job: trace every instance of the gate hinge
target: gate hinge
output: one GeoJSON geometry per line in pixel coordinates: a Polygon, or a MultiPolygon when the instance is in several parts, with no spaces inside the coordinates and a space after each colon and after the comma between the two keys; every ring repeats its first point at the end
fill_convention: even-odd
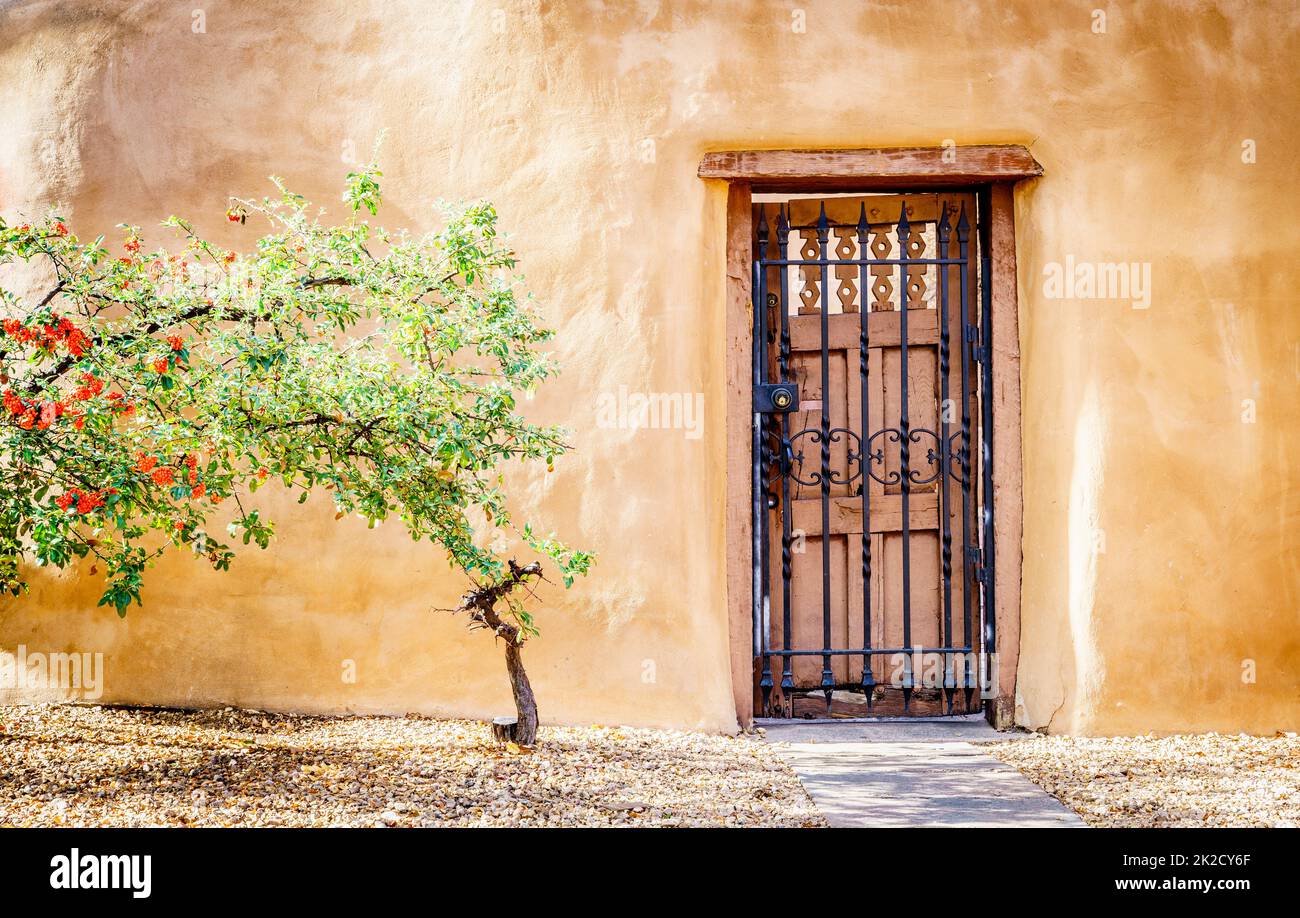
{"type": "Polygon", "coordinates": [[[986,575],[986,569],[982,563],[982,550],[976,547],[968,546],[966,549],[966,557],[967,563],[971,566],[973,578],[978,582],[983,583],[986,575]]]}
{"type": "Polygon", "coordinates": [[[974,326],[966,326],[965,331],[965,339],[970,346],[970,352],[972,360],[977,363],[982,364],[986,362],[987,348],[979,344],[979,329],[974,326]]]}

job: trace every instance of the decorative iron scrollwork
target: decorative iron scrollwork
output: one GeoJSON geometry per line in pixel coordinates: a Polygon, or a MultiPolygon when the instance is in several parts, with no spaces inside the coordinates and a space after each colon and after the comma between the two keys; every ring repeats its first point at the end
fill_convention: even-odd
{"type": "MultiPolygon", "coordinates": [[[[881,485],[894,486],[903,483],[903,474],[899,469],[878,474],[874,467],[885,463],[884,444],[900,444],[904,435],[899,428],[883,428],[870,435],[864,450],[860,436],[853,429],[832,428],[828,433],[828,443],[848,442],[847,459],[847,474],[831,469],[826,479],[830,485],[849,486],[861,479],[864,472],[881,485]]],[[[773,452],[777,453],[779,472],[801,486],[819,487],[824,477],[818,468],[804,473],[805,452],[801,445],[803,440],[814,446],[821,446],[823,433],[819,427],[809,427],[781,440],[773,452]]],[[[926,463],[933,467],[932,471],[908,468],[907,477],[910,486],[923,486],[937,481],[942,473],[941,436],[932,430],[920,428],[908,432],[909,444],[920,444],[926,436],[935,443],[926,451],[926,463]]],[[[953,450],[953,443],[962,436],[958,433],[949,438],[949,459],[957,458],[957,462],[949,462],[949,473],[960,482],[963,463],[960,452],[953,450]]]]}
{"type": "Polygon", "coordinates": [[[960,485],[968,485],[969,461],[969,455],[965,432],[957,431],[950,436],[948,444],[949,454],[949,475],[960,485]]]}
{"type": "Polygon", "coordinates": [[[812,445],[819,445],[822,441],[822,431],[818,428],[805,428],[783,441],[786,458],[786,464],[785,473],[797,484],[810,487],[821,485],[823,479],[820,471],[811,471],[809,479],[804,479],[800,474],[803,468],[804,456],[802,449],[796,452],[795,447],[796,443],[806,437],[812,445]]]}
{"type": "MultiPolygon", "coordinates": [[[[882,428],[871,435],[867,442],[867,454],[873,464],[884,464],[884,451],[883,446],[873,450],[872,447],[877,438],[884,437],[888,443],[899,443],[903,434],[896,428],[882,428]]],[[[902,481],[901,473],[896,470],[888,473],[883,477],[868,469],[871,478],[884,486],[890,486],[898,484],[902,481]]]]}
{"type": "MultiPolygon", "coordinates": [[[[942,466],[939,464],[940,456],[933,446],[927,450],[926,459],[931,466],[936,466],[935,471],[928,475],[922,475],[921,470],[909,469],[908,474],[908,480],[911,485],[925,485],[938,480],[942,466]]],[[[909,433],[908,439],[910,444],[919,444],[923,436],[927,436],[933,439],[935,446],[942,448],[940,437],[933,431],[923,428],[917,428],[909,433]]]]}

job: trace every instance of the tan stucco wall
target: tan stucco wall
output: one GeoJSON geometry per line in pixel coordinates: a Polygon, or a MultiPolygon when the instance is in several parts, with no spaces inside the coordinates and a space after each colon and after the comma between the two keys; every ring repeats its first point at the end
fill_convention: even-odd
{"type": "MultiPolygon", "coordinates": [[[[386,224],[429,225],[434,200],[490,196],[513,231],[530,284],[561,333],[556,350],[567,372],[533,403],[538,417],[572,426],[577,450],[551,476],[522,483],[522,502],[601,556],[594,575],[568,596],[548,591],[542,638],[527,651],[544,719],[733,728],[724,583],[723,318],[726,190],[694,177],[706,149],[1009,142],[1029,144],[1047,175],[1018,192],[1025,495],[1020,721],[1062,732],[1294,728],[1300,719],[1300,616],[1296,604],[1300,496],[1290,458],[1300,442],[1296,155],[1300,19],[1292,3],[1112,3],[1104,35],[1091,32],[1093,3],[801,3],[807,30],[794,32],[790,4],[749,2],[636,3],[206,2],[5,3],[0,11],[0,208],[7,217],[59,200],[82,230],[185,213],[230,245],[242,238],[221,223],[227,194],[260,193],[269,172],[333,207],[347,149],[363,152],[385,128],[386,224]],[[1043,267],[1065,259],[1151,263],[1152,306],[1044,298],[1043,267]],[[705,434],[598,429],[595,399],[624,385],[635,391],[704,393],[705,434]],[[1257,142],[1258,163],[1241,163],[1243,139],[1257,142]],[[1241,683],[1242,660],[1256,660],[1258,682],[1241,683]],[[1245,398],[1255,399],[1258,423],[1240,421],[1245,398]],[[206,32],[194,34],[192,9],[204,10],[206,32]]],[[[376,534],[320,505],[283,506],[275,548],[243,555],[230,575],[215,575],[179,556],[164,563],[125,622],[94,606],[95,586],[40,575],[28,599],[0,604],[0,649],[103,651],[109,700],[321,710],[495,714],[509,707],[499,654],[442,612],[461,590],[442,561],[392,527],[376,534]],[[357,684],[341,681],[342,660],[357,661],[357,684]]]]}

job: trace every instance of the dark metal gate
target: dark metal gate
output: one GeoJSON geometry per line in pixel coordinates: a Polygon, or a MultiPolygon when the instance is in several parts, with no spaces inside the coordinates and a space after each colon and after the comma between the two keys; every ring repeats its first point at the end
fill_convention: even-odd
{"type": "Polygon", "coordinates": [[[851,716],[855,714],[946,714],[976,710],[993,680],[985,648],[994,649],[993,532],[989,253],[985,233],[973,232],[977,214],[988,214],[987,193],[942,193],[798,198],[755,205],[754,273],[753,460],[755,674],[761,712],[770,716],[851,716]]]}

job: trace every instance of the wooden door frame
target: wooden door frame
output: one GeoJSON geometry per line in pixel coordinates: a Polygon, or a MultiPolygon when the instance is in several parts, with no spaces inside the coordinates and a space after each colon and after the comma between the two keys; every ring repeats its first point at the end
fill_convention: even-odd
{"type": "Polygon", "coordinates": [[[1014,209],[1014,184],[1040,176],[1043,170],[1023,145],[835,150],[747,150],[706,152],[697,171],[701,179],[727,181],[726,226],[726,382],[726,600],[733,693],[739,725],[749,729],[754,720],[752,587],[753,583],[751,459],[753,405],[751,387],[753,328],[751,288],[752,196],[756,193],[859,192],[989,188],[991,208],[987,216],[991,259],[993,363],[993,474],[995,507],[995,596],[998,697],[986,705],[986,715],[996,728],[1007,729],[1014,724],[1016,675],[1020,642],[1020,597],[1022,562],[1022,486],[1020,364],[1014,209]]]}

